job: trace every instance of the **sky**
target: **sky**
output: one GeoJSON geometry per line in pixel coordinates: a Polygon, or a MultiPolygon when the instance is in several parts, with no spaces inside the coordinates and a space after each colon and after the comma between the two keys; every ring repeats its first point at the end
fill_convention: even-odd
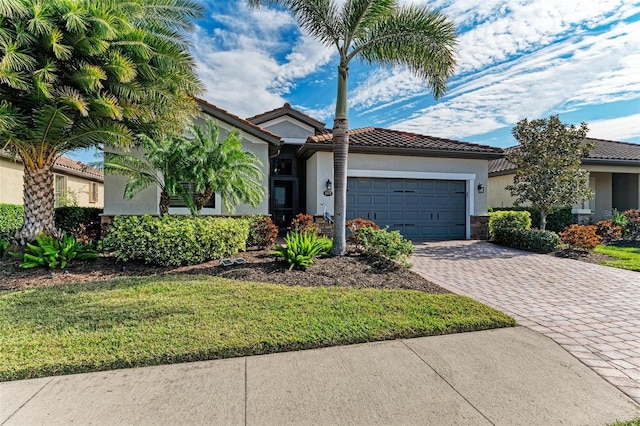
{"type": "MultiPolygon", "coordinates": [[[[587,122],[590,137],[640,143],[640,2],[628,0],[400,0],[401,4],[425,4],[444,13],[455,23],[458,33],[457,68],[445,95],[435,100],[424,83],[405,69],[369,66],[359,62],[352,62],[349,75],[349,128],[376,126],[501,147],[516,145],[510,131],[520,119],[544,118],[557,113],[565,124],[587,122]]],[[[206,88],[204,99],[243,118],[282,106],[286,102],[332,127],[335,104],[337,57],[333,47],[326,47],[300,31],[293,17],[285,11],[272,8],[249,9],[244,1],[204,1],[206,17],[198,21],[195,32],[190,35],[198,72],[206,88]]]]}

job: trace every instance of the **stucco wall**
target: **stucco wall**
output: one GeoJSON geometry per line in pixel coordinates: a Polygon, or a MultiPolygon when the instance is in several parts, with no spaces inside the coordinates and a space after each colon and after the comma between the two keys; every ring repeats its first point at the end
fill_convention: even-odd
{"type": "Polygon", "coordinates": [[[261,127],[279,136],[286,138],[294,138],[305,139],[315,134],[314,129],[301,123],[297,124],[290,121],[282,121],[274,123],[266,122],[259,125],[261,127]]]}
{"type": "Polygon", "coordinates": [[[23,166],[21,162],[15,162],[11,160],[3,158],[0,158],[0,203],[14,204],[23,205],[23,166]]]}
{"type": "Polygon", "coordinates": [[[510,207],[514,205],[515,197],[512,197],[509,191],[504,188],[513,183],[513,173],[508,175],[498,176],[488,178],[488,205],[492,207],[510,207]]]}
{"type": "Polygon", "coordinates": [[[67,175],[67,190],[72,191],[76,198],[80,207],[104,207],[104,187],[103,183],[97,183],[98,187],[98,197],[95,203],[90,202],[90,181],[86,179],[77,176],[67,175]]]}
{"type": "MultiPolygon", "coordinates": [[[[487,188],[487,160],[440,158],[418,157],[349,153],[348,175],[353,175],[354,171],[371,171],[377,177],[394,177],[419,178],[420,174],[431,173],[436,175],[428,179],[447,179],[452,180],[464,176],[475,175],[472,188],[467,188],[472,191],[473,203],[472,215],[482,215],[487,213],[487,190],[483,193],[478,193],[476,187],[480,183],[487,188]]],[[[333,181],[333,165],[332,152],[317,152],[307,162],[307,185],[308,191],[316,191],[315,200],[309,193],[307,199],[307,214],[322,214],[323,210],[321,203],[327,204],[327,208],[332,214],[334,209],[333,197],[323,196],[324,184],[328,178],[333,181]],[[312,175],[316,176],[315,181],[311,178],[312,175]],[[310,168],[315,168],[314,174],[310,168]]]]}

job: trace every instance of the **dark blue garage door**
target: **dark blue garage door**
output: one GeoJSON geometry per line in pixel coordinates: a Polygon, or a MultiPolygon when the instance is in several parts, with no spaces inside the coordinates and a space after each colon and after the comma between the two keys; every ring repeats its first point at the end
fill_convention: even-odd
{"type": "Polygon", "coordinates": [[[382,227],[389,226],[389,230],[397,230],[407,238],[417,238],[437,240],[462,239],[466,238],[466,181],[403,179],[377,178],[349,178],[347,193],[347,219],[362,218],[372,220],[382,227]]]}

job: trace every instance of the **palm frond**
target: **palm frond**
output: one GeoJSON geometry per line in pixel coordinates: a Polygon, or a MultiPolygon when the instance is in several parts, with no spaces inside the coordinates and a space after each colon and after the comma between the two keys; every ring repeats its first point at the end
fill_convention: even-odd
{"type": "Polygon", "coordinates": [[[26,17],[29,13],[29,9],[25,0],[0,0],[0,16],[5,17],[11,19],[17,19],[26,17]]]}
{"type": "MultiPolygon", "coordinates": [[[[343,5],[340,15],[340,21],[344,27],[342,32],[343,36],[351,38],[358,36],[365,36],[366,30],[377,24],[383,17],[392,13],[398,6],[396,0],[348,0],[343,5]]],[[[347,46],[350,40],[347,40],[347,46]]]]}
{"type": "Polygon", "coordinates": [[[442,96],[447,88],[447,80],[453,75],[456,63],[455,56],[455,50],[457,45],[455,27],[442,13],[422,7],[410,6],[398,9],[396,13],[384,17],[363,36],[354,40],[353,51],[349,54],[349,58],[357,56],[369,63],[396,66],[405,66],[416,75],[425,80],[436,98],[442,96]]]}

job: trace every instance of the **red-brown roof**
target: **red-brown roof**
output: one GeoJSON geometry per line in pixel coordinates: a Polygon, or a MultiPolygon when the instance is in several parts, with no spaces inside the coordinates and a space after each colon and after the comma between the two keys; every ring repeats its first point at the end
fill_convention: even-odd
{"type": "MultiPolygon", "coordinates": [[[[104,175],[102,171],[87,165],[79,161],[77,161],[67,157],[59,157],[54,164],[53,170],[60,173],[69,174],[87,178],[94,181],[103,182],[104,180],[104,175]]],[[[22,160],[5,150],[0,150],[0,156],[17,162],[22,160]]]]}
{"type": "MultiPolygon", "coordinates": [[[[354,152],[374,152],[398,154],[407,154],[414,153],[418,155],[456,157],[496,158],[503,155],[503,150],[499,148],[477,144],[395,130],[371,127],[349,130],[349,142],[350,150],[354,152]]],[[[334,136],[330,133],[309,137],[306,143],[299,151],[302,156],[306,152],[319,150],[332,145],[334,136]]]]}
{"type": "MultiPolygon", "coordinates": [[[[582,163],[587,164],[602,163],[618,164],[622,165],[627,163],[631,165],[640,165],[640,144],[591,138],[586,138],[585,141],[594,142],[594,148],[587,158],[582,159],[582,163]]],[[[490,161],[489,166],[489,174],[507,174],[515,171],[515,166],[505,158],[501,158],[490,161]]],[[[519,148],[515,146],[504,150],[507,153],[519,148]]]]}
{"type": "Polygon", "coordinates": [[[201,98],[196,98],[196,101],[204,112],[224,121],[248,133],[272,143],[279,144],[280,138],[279,136],[251,122],[229,112],[201,98]]]}
{"type": "Polygon", "coordinates": [[[289,103],[285,103],[282,107],[276,108],[272,110],[247,118],[247,120],[256,124],[260,124],[284,116],[288,115],[314,128],[319,132],[323,132],[326,128],[325,123],[318,120],[292,107],[289,103]]]}

